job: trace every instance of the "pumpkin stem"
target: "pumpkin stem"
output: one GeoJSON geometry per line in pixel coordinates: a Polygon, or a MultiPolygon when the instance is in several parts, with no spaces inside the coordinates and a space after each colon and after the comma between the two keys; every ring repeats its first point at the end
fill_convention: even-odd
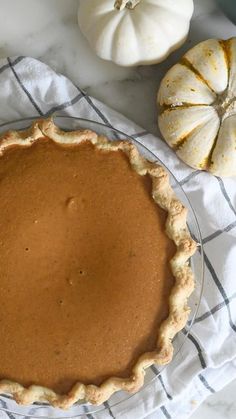
{"type": "Polygon", "coordinates": [[[141,0],[115,0],[114,7],[118,10],[123,10],[125,7],[129,9],[133,9],[139,4],[141,0]]]}

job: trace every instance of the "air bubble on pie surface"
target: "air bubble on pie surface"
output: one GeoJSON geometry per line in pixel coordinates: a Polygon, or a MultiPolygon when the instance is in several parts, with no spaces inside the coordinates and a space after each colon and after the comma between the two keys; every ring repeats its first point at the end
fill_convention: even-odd
{"type": "Polygon", "coordinates": [[[169,70],[163,80],[162,80],[158,96],[158,100],[161,105],[181,106],[183,104],[203,104],[208,105],[213,103],[216,98],[216,94],[207,86],[205,82],[200,79],[196,74],[183,64],[176,64],[169,70]]]}
{"type": "Polygon", "coordinates": [[[66,199],[66,206],[68,210],[68,211],[73,212],[77,210],[78,208],[78,201],[75,196],[71,197],[70,197],[66,199]]]}

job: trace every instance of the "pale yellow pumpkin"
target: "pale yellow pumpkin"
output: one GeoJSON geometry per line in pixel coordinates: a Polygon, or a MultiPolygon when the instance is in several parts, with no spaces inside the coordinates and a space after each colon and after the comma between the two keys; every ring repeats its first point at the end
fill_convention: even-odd
{"type": "Polygon", "coordinates": [[[161,83],[158,95],[158,103],[161,108],[158,120],[161,133],[168,144],[175,149],[177,154],[182,160],[193,168],[207,170],[218,176],[236,176],[236,37],[226,41],[210,39],[200,43],[186,53],[181,60],[168,71],[161,83]]]}

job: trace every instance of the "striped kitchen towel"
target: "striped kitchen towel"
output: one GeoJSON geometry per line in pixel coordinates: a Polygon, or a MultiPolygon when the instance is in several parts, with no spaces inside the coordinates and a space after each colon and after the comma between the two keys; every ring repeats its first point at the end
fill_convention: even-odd
{"type": "MultiPolygon", "coordinates": [[[[221,179],[200,171],[194,171],[179,160],[163,141],[155,137],[121,115],[89,96],[65,77],[56,73],[48,66],[34,59],[25,57],[14,57],[0,60],[0,131],[4,130],[3,124],[9,121],[32,116],[45,117],[55,113],[85,118],[103,123],[120,130],[134,137],[147,146],[164,162],[174,174],[186,193],[197,215],[203,239],[204,248],[205,280],[202,299],[195,323],[183,346],[174,359],[159,375],[156,366],[149,372],[156,378],[140,392],[119,404],[115,404],[120,398],[119,394],[104,404],[100,413],[94,413],[87,404],[81,407],[82,417],[107,419],[108,418],[139,419],[147,417],[151,419],[188,418],[193,411],[208,395],[217,391],[236,377],[236,285],[236,178],[221,179]]],[[[13,419],[19,417],[6,410],[19,411],[16,405],[5,397],[0,396],[0,417],[13,419]]],[[[31,417],[42,417],[46,409],[36,405],[29,408],[22,408],[22,414],[30,413],[31,417]]],[[[68,412],[55,411],[46,417],[79,417],[78,411],[72,409],[68,412]]],[[[187,333],[187,328],[180,332],[180,336],[187,333]]]]}

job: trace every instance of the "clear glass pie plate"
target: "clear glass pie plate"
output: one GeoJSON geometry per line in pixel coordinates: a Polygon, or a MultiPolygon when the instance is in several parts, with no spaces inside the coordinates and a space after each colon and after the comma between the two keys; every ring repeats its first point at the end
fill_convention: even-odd
{"type": "MultiPolygon", "coordinates": [[[[147,148],[144,144],[120,131],[114,129],[108,126],[92,121],[78,118],[63,116],[54,116],[55,124],[65,130],[75,130],[81,128],[88,128],[106,136],[111,139],[128,139],[136,145],[141,153],[149,160],[157,162],[164,166],[169,173],[172,186],[176,194],[181,201],[188,209],[188,226],[193,237],[199,244],[198,250],[191,259],[191,265],[194,272],[196,285],[189,302],[191,309],[191,313],[189,321],[185,328],[184,333],[179,333],[174,340],[174,357],[178,353],[185,343],[187,335],[190,331],[198,310],[202,293],[204,277],[204,270],[201,235],[195,212],[182,188],[174,176],[159,159],[156,155],[147,148]]],[[[151,386],[154,380],[157,380],[157,376],[168,366],[158,368],[158,373],[149,368],[146,373],[144,386],[135,396],[121,391],[112,396],[109,400],[109,404],[105,403],[100,406],[95,406],[88,404],[77,403],[67,411],[63,411],[52,407],[45,403],[36,403],[30,406],[20,406],[8,395],[0,395],[0,411],[8,412],[10,418],[12,413],[15,417],[52,418],[78,418],[87,414],[89,418],[95,413],[105,413],[105,411],[116,407],[116,409],[122,408],[129,398],[132,404],[132,399],[142,393],[144,387],[151,386]]],[[[0,134],[8,130],[19,130],[24,129],[30,126],[35,117],[16,121],[0,125],[0,134]]]]}

